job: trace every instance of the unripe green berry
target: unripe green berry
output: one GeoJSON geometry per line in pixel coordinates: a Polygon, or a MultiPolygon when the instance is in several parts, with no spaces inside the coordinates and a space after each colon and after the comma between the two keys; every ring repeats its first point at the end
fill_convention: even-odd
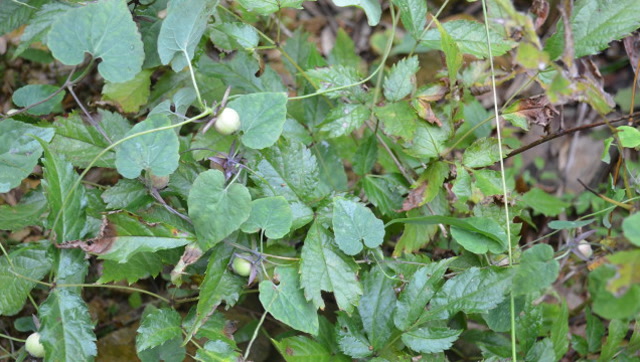
{"type": "Polygon", "coordinates": [[[240,276],[245,277],[249,276],[251,272],[252,264],[249,260],[245,259],[245,255],[241,256],[235,256],[233,261],[232,264],[232,268],[235,273],[240,276]]]}
{"type": "Polygon", "coordinates": [[[28,353],[32,356],[37,358],[41,358],[45,356],[45,352],[44,347],[40,341],[40,333],[36,332],[30,335],[27,339],[25,344],[25,348],[28,353]]]}
{"type": "Polygon", "coordinates": [[[218,133],[225,135],[228,135],[233,133],[240,129],[241,124],[239,115],[234,109],[226,107],[221,113],[215,123],[214,127],[218,133]]]}

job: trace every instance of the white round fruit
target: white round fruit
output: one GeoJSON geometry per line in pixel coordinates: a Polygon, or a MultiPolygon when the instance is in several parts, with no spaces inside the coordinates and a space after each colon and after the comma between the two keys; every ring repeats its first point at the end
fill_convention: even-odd
{"type": "Polygon", "coordinates": [[[36,332],[30,335],[27,339],[25,344],[25,348],[28,353],[33,357],[40,358],[44,357],[45,353],[44,347],[40,341],[40,334],[36,332]]]}
{"type": "Polygon", "coordinates": [[[234,109],[226,107],[221,113],[215,123],[214,127],[218,133],[225,135],[228,135],[233,133],[240,129],[241,124],[239,114],[234,109]]]}
{"type": "Polygon", "coordinates": [[[586,241],[582,241],[581,240],[577,248],[578,250],[584,257],[589,258],[592,256],[593,252],[591,245],[586,241]]]}
{"type": "Polygon", "coordinates": [[[250,261],[240,256],[235,256],[233,261],[232,264],[232,268],[235,273],[240,276],[245,277],[249,276],[251,272],[252,264],[250,261]]]}

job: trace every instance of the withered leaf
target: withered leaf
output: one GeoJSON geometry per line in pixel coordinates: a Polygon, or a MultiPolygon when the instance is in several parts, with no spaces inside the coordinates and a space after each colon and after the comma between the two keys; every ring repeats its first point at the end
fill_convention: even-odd
{"type": "Polygon", "coordinates": [[[534,24],[534,29],[539,29],[546,20],[549,14],[549,9],[550,9],[548,1],[544,0],[534,0],[532,5],[529,11],[537,17],[534,24]]]}
{"type": "Polygon", "coordinates": [[[101,227],[97,236],[86,240],[76,240],[61,244],[56,244],[58,248],[66,249],[79,248],[88,253],[97,254],[104,254],[110,250],[115,240],[116,233],[115,228],[112,223],[110,223],[106,216],[103,215],[101,227]]]}
{"type": "Polygon", "coordinates": [[[426,182],[422,182],[419,186],[412,190],[410,192],[405,199],[402,206],[402,209],[397,212],[402,212],[411,210],[415,208],[420,207],[424,199],[424,195],[426,191],[427,186],[426,182]]]}
{"type": "Polygon", "coordinates": [[[542,126],[547,131],[550,123],[559,113],[555,107],[550,102],[548,98],[544,94],[521,100],[511,105],[505,113],[514,113],[525,117],[529,123],[530,123],[542,126]]]}
{"type": "Polygon", "coordinates": [[[442,123],[433,111],[430,102],[422,97],[418,97],[418,105],[416,109],[419,116],[430,123],[430,124],[434,124],[442,128],[442,123]]]}

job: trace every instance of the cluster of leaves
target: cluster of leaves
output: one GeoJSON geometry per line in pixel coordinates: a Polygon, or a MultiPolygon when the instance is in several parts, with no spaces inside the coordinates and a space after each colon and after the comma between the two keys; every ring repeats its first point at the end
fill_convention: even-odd
{"type": "MultiPolygon", "coordinates": [[[[516,130],[527,132],[532,124],[547,126],[557,104],[584,102],[604,116],[616,105],[586,58],[640,27],[638,1],[581,0],[563,10],[552,37],[542,43],[536,31],[546,20],[545,0],[529,12],[517,11],[509,0],[487,0],[489,23],[463,19],[439,23],[423,0],[394,0],[388,4],[389,31],[375,33],[372,41],[380,56],[370,69],[356,53],[354,41],[340,28],[333,48],[325,58],[305,33],[297,30],[283,40],[277,15],[284,8],[301,8],[302,1],[241,0],[228,6],[213,0],[59,2],[33,1],[0,3],[0,34],[23,26],[19,44],[10,50],[12,57],[65,64],[69,76],[63,84],[27,84],[12,93],[16,108],[0,124],[0,193],[25,192],[18,202],[0,206],[0,229],[14,231],[26,228],[45,231],[38,242],[3,242],[0,263],[0,316],[14,316],[22,311],[28,299],[37,309],[37,323],[25,326],[24,319],[16,319],[16,330],[39,330],[48,360],[89,360],[97,354],[93,322],[81,292],[89,286],[113,286],[153,277],[166,284],[162,294],[141,290],[149,298],[138,329],[136,348],[140,360],[182,360],[188,343],[197,347],[193,358],[205,360],[245,360],[268,314],[287,330],[269,339],[286,361],[371,359],[390,361],[410,359],[448,360],[457,346],[473,346],[487,361],[514,357],[534,361],[560,359],[568,353],[584,357],[598,353],[600,360],[632,360],[640,347],[640,331],[634,321],[640,311],[640,214],[634,212],[638,189],[632,161],[624,164],[625,189],[612,182],[603,196],[582,195],[575,212],[596,211],[575,221],[555,221],[548,226],[572,237],[556,249],[543,241],[519,245],[523,224],[535,228],[537,216],[554,217],[572,210],[569,198],[559,199],[534,186],[527,192],[515,187],[518,159],[508,170],[492,167],[520,145],[516,130]],[[578,249],[581,227],[597,230],[598,262],[588,273],[589,303],[575,312],[552,287],[566,262],[581,263],[592,255],[578,249]],[[504,83],[523,73],[543,91],[542,98],[503,102],[500,118],[511,123],[503,140],[494,134],[494,117],[479,98],[494,82],[504,83]],[[62,101],[95,68],[103,80],[102,101],[114,108],[63,112],[62,101]],[[255,291],[264,313],[248,333],[236,333],[223,311],[249,301],[255,291]],[[237,110],[242,123],[237,134],[222,135],[209,128],[225,106],[237,110]],[[424,85],[419,83],[420,53],[442,51],[444,67],[424,85]],[[586,337],[569,332],[569,312],[586,315],[586,337]],[[233,272],[230,266],[237,257],[251,264],[249,280],[233,272]],[[262,56],[267,50],[281,53],[284,67],[277,72],[262,56]],[[114,181],[106,186],[84,180],[93,169],[114,181]],[[493,59],[500,56],[509,66],[495,72],[493,59]],[[91,264],[100,263],[100,273],[88,273],[91,264]],[[387,68],[390,55],[398,60],[387,68]],[[237,344],[249,341],[244,351],[237,344]]],[[[640,131],[629,125],[618,127],[605,143],[608,147],[639,148],[640,131]]],[[[333,0],[334,5],[362,7],[371,27],[381,23],[383,9],[377,0],[333,0]]],[[[22,349],[10,355],[25,358],[22,349]]]]}

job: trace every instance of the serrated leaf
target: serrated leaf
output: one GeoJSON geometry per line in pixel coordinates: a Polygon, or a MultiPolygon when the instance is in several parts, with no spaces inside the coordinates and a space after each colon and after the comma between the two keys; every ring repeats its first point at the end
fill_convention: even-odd
{"type": "Polygon", "coordinates": [[[230,344],[225,341],[219,340],[210,340],[203,346],[205,347],[197,350],[196,356],[196,360],[205,361],[233,362],[235,362],[242,358],[241,354],[235,350],[230,344]]]}
{"type": "Polygon", "coordinates": [[[477,140],[466,149],[463,156],[463,164],[466,166],[471,168],[484,167],[492,165],[500,160],[499,147],[498,139],[493,138],[481,138],[477,140]]]}
{"type": "Polygon", "coordinates": [[[511,285],[512,274],[509,269],[492,267],[485,269],[481,269],[473,267],[448,280],[432,300],[430,310],[426,312],[430,319],[445,319],[459,311],[469,314],[486,312],[499,304],[503,300],[511,285]]]}
{"type": "Polygon", "coordinates": [[[341,65],[332,65],[334,66],[308,70],[306,74],[320,85],[320,89],[324,91],[333,88],[342,87],[346,87],[345,89],[330,91],[326,93],[329,98],[336,98],[345,97],[357,100],[363,100],[365,93],[363,89],[359,86],[351,86],[360,81],[360,76],[355,68],[341,65]]]}
{"type": "Polygon", "coordinates": [[[365,194],[371,203],[376,206],[381,213],[388,216],[395,216],[402,207],[402,203],[403,199],[402,194],[406,193],[406,188],[396,174],[381,175],[383,176],[373,175],[366,175],[361,181],[365,194]]]}
{"type": "Polygon", "coordinates": [[[0,122],[0,193],[6,193],[20,184],[22,180],[30,174],[37,163],[43,151],[42,145],[35,139],[31,135],[35,136],[49,143],[53,137],[54,133],[54,129],[36,127],[28,124],[10,119],[0,122]]]}
{"type": "Polygon", "coordinates": [[[401,339],[408,347],[417,352],[424,353],[438,353],[449,349],[458,338],[462,331],[463,330],[456,330],[443,327],[425,327],[412,331],[403,333],[401,339]]]}
{"type": "Polygon", "coordinates": [[[315,43],[309,39],[310,34],[298,27],[294,32],[292,36],[288,38],[284,46],[284,50],[290,56],[284,59],[284,64],[289,73],[294,76],[299,80],[305,79],[304,78],[298,69],[306,70],[326,66],[327,62],[319,52],[315,43]]]}
{"type": "Polygon", "coordinates": [[[438,157],[440,153],[445,150],[445,143],[448,139],[450,133],[449,128],[446,124],[440,127],[427,124],[420,122],[416,127],[415,134],[405,152],[410,155],[416,157],[429,159],[430,158],[438,157]]]}
{"type": "Polygon", "coordinates": [[[93,324],[86,304],[82,299],[78,291],[71,288],[56,288],[50,293],[48,298],[40,307],[38,313],[41,323],[41,327],[39,331],[41,335],[41,342],[44,346],[47,360],[56,361],[65,361],[74,360],[91,361],[97,354],[96,337],[93,331],[93,324]]]}
{"type": "Polygon", "coordinates": [[[22,308],[31,290],[36,284],[33,280],[40,280],[48,273],[51,268],[51,261],[47,256],[47,245],[30,243],[29,246],[22,247],[9,253],[11,265],[5,256],[0,257],[0,315],[7,316],[11,316],[19,312],[22,308]],[[15,276],[15,274],[30,278],[31,280],[15,276]]]}
{"type": "Polygon", "coordinates": [[[392,311],[396,303],[396,298],[393,280],[387,277],[378,267],[370,271],[365,277],[363,282],[364,292],[359,303],[358,308],[359,313],[362,320],[363,327],[373,347],[378,350],[382,348],[388,341],[395,329],[393,323],[393,315],[388,311],[392,311]]]}
{"type": "Polygon", "coordinates": [[[44,151],[43,168],[43,176],[42,185],[49,205],[50,211],[48,219],[58,243],[79,239],[82,235],[85,226],[86,218],[86,212],[85,212],[87,201],[84,186],[78,184],[78,187],[72,188],[75,183],[79,181],[79,176],[75,171],[72,165],[63,158],[58,157],[53,154],[45,147],[44,151]]]}
{"type": "Polygon", "coordinates": [[[278,286],[269,280],[262,281],[259,285],[259,298],[262,305],[273,317],[282,322],[295,329],[306,333],[317,334],[319,327],[318,315],[314,306],[311,302],[307,302],[301,289],[298,273],[296,268],[290,267],[276,267],[275,274],[279,281],[278,286]]]}
{"type": "Polygon", "coordinates": [[[504,229],[496,222],[490,218],[482,217],[471,217],[464,220],[477,229],[484,231],[483,235],[476,232],[454,226],[452,226],[451,231],[452,236],[462,247],[471,252],[477,254],[483,254],[489,252],[496,254],[500,253],[506,250],[507,246],[507,238],[504,229]],[[493,239],[484,235],[490,234],[494,236],[493,239]]]}
{"type": "Polygon", "coordinates": [[[369,248],[374,248],[382,244],[385,234],[384,225],[381,220],[377,219],[371,210],[357,202],[340,197],[333,198],[333,208],[334,206],[332,221],[336,242],[340,249],[348,255],[357,255],[363,248],[362,242],[369,248]]]}
{"type": "MultiPolygon", "coordinates": [[[[640,27],[640,20],[636,15],[640,10],[640,3],[634,0],[621,0],[617,1],[603,0],[580,0],[575,2],[570,18],[571,32],[573,37],[574,55],[576,59],[588,55],[594,54],[606,48],[611,41],[620,39],[640,27]]],[[[564,22],[560,20],[557,24],[557,32],[545,43],[545,48],[549,53],[552,59],[556,59],[561,56],[564,48],[564,22]]]]}
{"type": "Polygon", "coordinates": [[[251,197],[246,187],[236,182],[226,186],[223,173],[217,170],[209,170],[200,174],[194,182],[188,198],[189,215],[193,222],[201,249],[207,250],[239,228],[249,218],[251,210],[251,197]]]}
{"type": "Polygon", "coordinates": [[[356,174],[360,176],[363,176],[368,173],[372,169],[376,162],[378,157],[377,139],[375,135],[372,135],[363,140],[363,141],[358,148],[354,156],[353,163],[353,169],[356,174]]]}
{"type": "Polygon", "coordinates": [[[8,205],[0,205],[0,230],[17,230],[32,225],[37,225],[41,223],[41,216],[47,209],[47,201],[43,193],[38,191],[33,191],[24,196],[17,205],[12,206],[8,205]]]}
{"type": "Polygon", "coordinates": [[[300,278],[305,294],[306,299],[312,302],[318,308],[324,309],[325,305],[321,295],[321,291],[334,292],[338,307],[350,314],[358,303],[359,297],[362,293],[362,288],[357,277],[358,268],[353,259],[343,254],[335,245],[330,234],[317,222],[310,227],[302,248],[300,270],[300,278]]]}
{"type": "Polygon", "coordinates": [[[544,214],[546,216],[556,216],[563,211],[567,207],[571,205],[549,194],[538,188],[535,188],[521,196],[524,203],[534,209],[536,212],[544,214]]]}
{"type": "Polygon", "coordinates": [[[321,126],[321,131],[328,133],[327,138],[334,138],[350,134],[350,133],[363,125],[370,115],[370,110],[362,104],[349,104],[341,103],[336,107],[331,109],[325,120],[321,126]]]}
{"type": "Polygon", "coordinates": [[[252,49],[258,46],[259,42],[259,36],[257,31],[253,26],[239,22],[224,22],[213,25],[209,33],[212,41],[217,47],[229,50],[252,49]]]}
{"type": "Polygon", "coordinates": [[[134,78],[126,82],[116,83],[107,82],[104,86],[102,92],[104,99],[113,101],[120,105],[125,112],[138,112],[141,106],[146,104],[150,94],[150,89],[151,81],[150,77],[152,74],[152,70],[143,70],[137,74],[134,78]]]}
{"type": "Polygon", "coordinates": [[[243,90],[248,93],[261,92],[282,92],[286,90],[282,82],[270,67],[261,68],[257,61],[244,52],[238,52],[230,61],[214,62],[205,57],[201,61],[199,67],[199,71],[206,75],[220,79],[227,85],[243,90]],[[260,69],[265,70],[261,77],[256,76],[260,69]]]}
{"type": "MultiPolygon", "coordinates": [[[[138,177],[143,169],[150,171],[157,176],[166,176],[171,174],[178,168],[179,160],[179,142],[178,137],[174,130],[170,129],[166,129],[161,131],[155,131],[147,134],[141,135],[125,141],[116,148],[116,166],[119,173],[125,177],[130,179],[138,177]]],[[[130,131],[125,134],[125,138],[131,136],[137,133],[144,132],[171,125],[171,122],[166,115],[158,114],[153,114],[143,121],[135,125],[130,131]]]]}
{"type": "MultiPolygon", "coordinates": [[[[50,96],[60,88],[51,85],[37,84],[30,85],[27,85],[16,90],[11,97],[14,104],[20,107],[26,107],[42,101],[50,96]]],[[[65,95],[64,91],[57,94],[50,99],[27,110],[27,113],[35,115],[46,115],[52,113],[58,113],[62,111],[61,103],[65,95]]]]}
{"type": "Polygon", "coordinates": [[[536,292],[551,285],[556,279],[560,269],[558,261],[554,259],[553,248],[546,244],[538,244],[527,250],[522,255],[521,260],[513,280],[513,291],[514,295],[522,295],[536,292]]]}
{"type": "Polygon", "coordinates": [[[556,360],[560,360],[567,353],[569,346],[569,340],[568,336],[569,332],[569,325],[568,321],[569,315],[569,310],[566,302],[563,301],[562,305],[559,308],[558,314],[553,316],[550,331],[550,338],[553,343],[553,350],[556,360]]]}
{"type": "Polygon", "coordinates": [[[441,288],[445,281],[443,277],[448,267],[450,259],[446,259],[437,263],[432,263],[417,270],[410,279],[408,284],[401,293],[396,305],[394,316],[394,324],[400,330],[405,331],[415,323],[424,311],[427,304],[439,289],[441,288]]]}
{"type": "Polygon", "coordinates": [[[121,0],[104,0],[66,11],[54,22],[48,35],[47,44],[55,58],[67,65],[77,65],[83,62],[85,53],[89,53],[95,58],[103,59],[98,66],[99,73],[107,80],[111,82],[123,82],[132,79],[141,69],[144,58],[143,45],[140,34],[125,1],[121,0]]]}
{"type": "MultiPolygon", "coordinates": [[[[488,57],[487,38],[485,29],[483,24],[475,21],[465,20],[452,20],[441,25],[455,42],[462,53],[474,55],[479,58],[484,58],[488,57]]],[[[492,52],[493,57],[499,56],[504,54],[516,45],[512,40],[505,39],[498,33],[490,29],[489,35],[491,40],[492,52]]],[[[419,42],[424,45],[432,49],[442,50],[441,36],[438,29],[430,29],[419,42]]]]}
{"type": "Polygon", "coordinates": [[[352,6],[356,6],[364,10],[367,17],[369,26],[376,26],[380,21],[382,11],[380,3],[378,0],[333,0],[333,3],[337,6],[341,7],[352,6]]]}
{"type": "Polygon", "coordinates": [[[218,2],[217,0],[173,0],[168,3],[167,16],[163,21],[158,37],[157,50],[162,64],[166,65],[171,63],[172,68],[176,73],[188,66],[194,56],[195,50],[206,28],[208,18],[212,15],[218,2]]]}
{"type": "Polygon", "coordinates": [[[358,55],[356,50],[354,41],[353,40],[341,26],[337,31],[336,36],[335,43],[328,56],[329,65],[337,65],[341,64],[354,69],[358,69],[362,60],[358,55]]]}
{"type": "Polygon", "coordinates": [[[455,40],[449,34],[445,28],[435,19],[434,19],[441,37],[441,47],[445,55],[445,60],[447,67],[449,78],[450,88],[452,91],[455,86],[455,81],[457,78],[457,74],[462,65],[463,57],[455,40]]]}
{"type": "Polygon", "coordinates": [[[102,264],[102,274],[96,283],[103,284],[115,281],[117,282],[125,280],[131,285],[141,279],[149,277],[156,277],[164,269],[164,264],[159,253],[149,252],[140,252],[126,262],[122,263],[114,260],[105,260],[102,264]]]}
{"type": "Polygon", "coordinates": [[[248,220],[243,223],[241,227],[242,231],[248,233],[254,233],[263,230],[266,236],[271,239],[279,239],[286,235],[290,230],[292,222],[292,215],[291,208],[284,197],[279,196],[277,197],[270,197],[258,199],[251,202],[251,212],[248,220]]]}
{"type": "Polygon", "coordinates": [[[300,9],[302,4],[304,0],[239,0],[239,2],[242,6],[248,10],[256,13],[262,15],[268,15],[276,12],[283,8],[295,8],[300,9]]]}
{"type": "Polygon", "coordinates": [[[132,205],[133,207],[138,206],[147,199],[150,198],[148,189],[137,179],[129,180],[131,179],[121,179],[113,186],[104,191],[101,195],[101,197],[109,209],[124,209],[132,205]]]}
{"type": "Polygon", "coordinates": [[[336,325],[336,337],[340,350],[347,355],[356,358],[365,358],[373,354],[373,348],[364,333],[362,321],[359,314],[355,314],[351,316],[346,315],[344,312],[338,312],[338,315],[336,325]]]}
{"type": "Polygon", "coordinates": [[[420,0],[393,0],[393,3],[400,9],[400,18],[405,29],[415,38],[419,38],[426,25],[426,21],[427,5],[426,1],[420,0]]]}
{"type": "Polygon", "coordinates": [[[285,93],[254,93],[240,96],[229,102],[227,106],[237,111],[240,117],[242,134],[241,137],[241,142],[246,146],[253,149],[263,149],[272,146],[278,139],[282,133],[286,118],[287,108],[286,110],[287,97],[285,93]]]}
{"type": "Polygon", "coordinates": [[[176,310],[168,308],[157,309],[149,306],[143,315],[140,326],[137,331],[136,340],[136,351],[140,352],[150,348],[156,347],[174,338],[181,337],[182,333],[181,326],[181,316],[176,310]]]}
{"type": "Polygon", "coordinates": [[[3,1],[0,5],[2,10],[0,13],[0,36],[8,33],[26,23],[33,14],[36,8],[42,4],[43,0],[23,0],[19,1],[3,1]]]}
{"type": "Polygon", "coordinates": [[[181,337],[176,337],[158,346],[138,352],[138,356],[142,362],[171,361],[184,361],[186,353],[185,348],[182,346],[183,342],[181,337]]]}
{"type": "Polygon", "coordinates": [[[399,101],[409,95],[415,86],[415,75],[419,68],[418,56],[413,56],[408,58],[405,58],[395,64],[385,78],[383,85],[383,91],[386,99],[393,102],[399,101]]]}
{"type": "Polygon", "coordinates": [[[384,106],[375,108],[374,111],[377,118],[384,124],[384,128],[387,133],[391,135],[401,137],[408,141],[413,139],[418,127],[418,119],[417,114],[407,100],[394,103],[390,103],[384,106]]]}
{"type": "Polygon", "coordinates": [[[304,336],[295,336],[280,340],[270,339],[285,360],[293,362],[313,361],[324,362],[343,361],[345,360],[344,356],[336,356],[323,345],[304,336]]]}

